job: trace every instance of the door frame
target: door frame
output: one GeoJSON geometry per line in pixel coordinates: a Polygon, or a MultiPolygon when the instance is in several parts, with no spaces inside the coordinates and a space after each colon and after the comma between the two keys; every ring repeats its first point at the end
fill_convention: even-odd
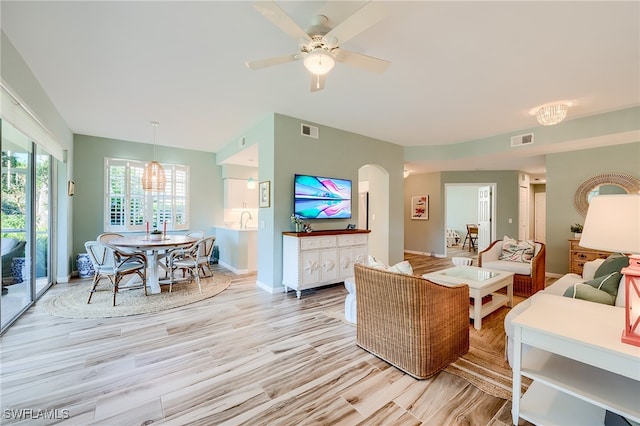
{"type": "MultiPolygon", "coordinates": [[[[462,182],[458,183],[444,183],[444,190],[443,200],[444,206],[444,220],[442,232],[444,247],[444,257],[448,257],[448,249],[446,243],[446,233],[448,212],[447,211],[447,196],[449,187],[462,186],[469,186],[479,188],[485,186],[490,186],[492,191],[491,204],[491,226],[490,233],[492,242],[496,240],[496,234],[497,212],[496,208],[497,188],[497,183],[495,182],[482,183],[476,182],[467,182],[465,183],[462,182]]],[[[478,202],[477,192],[476,194],[475,201],[475,208],[478,208],[477,202],[478,202]]],[[[465,236],[461,236],[462,240],[465,236]]]]}

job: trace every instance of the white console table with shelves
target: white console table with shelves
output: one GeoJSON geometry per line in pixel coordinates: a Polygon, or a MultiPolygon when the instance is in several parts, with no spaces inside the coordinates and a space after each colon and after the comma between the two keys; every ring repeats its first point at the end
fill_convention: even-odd
{"type": "Polygon", "coordinates": [[[316,231],[309,233],[283,232],[283,284],[285,293],[290,289],[295,290],[298,298],[300,298],[302,290],[343,282],[345,278],[353,276],[353,263],[358,262],[365,262],[368,251],[368,230],[330,230],[328,231],[316,231]]]}
{"type": "Polygon", "coordinates": [[[550,295],[538,295],[529,308],[515,318],[512,412],[514,425],[521,418],[535,424],[554,425],[603,425],[607,410],[633,421],[640,422],[640,347],[621,343],[621,335],[624,324],[624,309],[586,301],[550,295]],[[534,381],[521,397],[521,376],[529,377],[534,381]],[[522,357],[522,344],[530,345],[531,349],[522,357]]]}

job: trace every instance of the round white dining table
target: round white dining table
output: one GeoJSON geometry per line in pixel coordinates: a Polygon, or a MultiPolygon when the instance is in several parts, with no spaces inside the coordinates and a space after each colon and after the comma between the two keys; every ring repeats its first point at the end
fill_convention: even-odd
{"type": "Polygon", "coordinates": [[[159,278],[159,268],[158,255],[160,251],[188,247],[199,239],[183,235],[168,235],[159,240],[151,239],[146,236],[137,236],[123,237],[111,240],[110,244],[116,246],[145,252],[147,255],[147,286],[152,294],[156,294],[161,292],[159,278]]]}

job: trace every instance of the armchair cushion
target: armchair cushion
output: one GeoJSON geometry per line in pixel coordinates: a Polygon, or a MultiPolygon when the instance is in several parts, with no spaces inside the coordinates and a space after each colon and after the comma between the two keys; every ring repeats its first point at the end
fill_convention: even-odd
{"type": "Polygon", "coordinates": [[[13,250],[18,244],[18,240],[14,238],[2,238],[1,241],[1,254],[3,257],[6,253],[7,254],[13,250]]]}
{"type": "Polygon", "coordinates": [[[526,241],[528,240],[521,241],[509,238],[510,237],[505,236],[502,243],[502,250],[499,259],[513,262],[530,263],[534,253],[534,245],[533,241],[526,241]]]}
{"type": "Polygon", "coordinates": [[[531,275],[531,263],[517,262],[505,260],[498,260],[494,261],[483,261],[482,267],[492,269],[496,269],[523,275],[531,275]]]}

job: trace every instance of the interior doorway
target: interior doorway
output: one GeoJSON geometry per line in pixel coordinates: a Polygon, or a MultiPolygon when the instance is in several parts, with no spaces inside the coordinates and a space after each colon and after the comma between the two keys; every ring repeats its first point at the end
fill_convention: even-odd
{"type": "Polygon", "coordinates": [[[362,229],[368,229],[371,231],[369,235],[369,253],[381,261],[389,264],[389,173],[381,167],[376,165],[365,165],[360,168],[358,173],[359,211],[357,228],[362,229]]]}
{"type": "MultiPolygon", "coordinates": [[[[467,231],[465,225],[470,224],[482,225],[483,241],[489,243],[495,240],[495,203],[496,183],[446,183],[444,193],[445,215],[445,232],[443,237],[445,241],[445,256],[448,256],[448,250],[451,246],[451,239],[446,238],[448,233],[455,232],[460,238],[459,244],[461,249],[467,231]]],[[[478,251],[483,250],[478,247],[478,251]]]]}

